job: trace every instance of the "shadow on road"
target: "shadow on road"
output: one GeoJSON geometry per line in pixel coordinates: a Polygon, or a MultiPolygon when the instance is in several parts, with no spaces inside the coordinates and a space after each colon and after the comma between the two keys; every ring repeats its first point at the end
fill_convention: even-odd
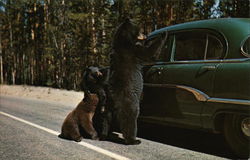
{"type": "Polygon", "coordinates": [[[195,131],[186,129],[182,129],[157,125],[141,123],[139,121],[138,128],[138,137],[158,142],[173,146],[190,150],[204,153],[230,159],[236,159],[236,157],[234,156],[226,145],[223,136],[219,134],[215,134],[198,131],[195,131]]]}

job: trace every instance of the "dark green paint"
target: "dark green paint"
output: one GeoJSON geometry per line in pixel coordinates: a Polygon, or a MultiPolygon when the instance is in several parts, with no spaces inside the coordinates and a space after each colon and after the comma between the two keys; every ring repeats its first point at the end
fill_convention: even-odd
{"type": "MultiPolygon", "coordinates": [[[[182,85],[190,87],[200,91],[209,97],[214,98],[245,100],[250,103],[250,58],[248,58],[242,54],[240,48],[243,42],[250,34],[250,18],[225,18],[223,19],[219,19],[205,20],[186,23],[176,25],[160,29],[151,33],[148,38],[160,35],[163,32],[173,33],[181,31],[196,30],[205,29],[223,37],[225,44],[223,44],[225,51],[225,55],[223,59],[213,60],[179,61],[174,62],[172,58],[165,62],[156,62],[153,64],[144,67],[144,82],[148,84],[165,84],[182,85]]],[[[173,88],[150,87],[146,86],[144,88],[144,98],[141,104],[141,120],[164,124],[173,125],[181,127],[196,128],[216,131],[215,118],[222,113],[230,113],[245,114],[250,113],[250,105],[244,105],[214,102],[202,102],[197,100],[192,93],[181,89],[173,88]]],[[[171,43],[170,39],[167,43],[171,43]]]]}

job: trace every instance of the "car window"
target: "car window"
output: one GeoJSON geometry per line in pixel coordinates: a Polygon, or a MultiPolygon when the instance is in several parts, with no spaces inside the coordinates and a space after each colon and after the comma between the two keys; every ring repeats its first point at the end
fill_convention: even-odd
{"type": "Polygon", "coordinates": [[[184,60],[195,60],[204,59],[204,55],[206,44],[206,36],[205,34],[201,34],[197,32],[185,32],[183,33],[179,33],[175,35],[175,54],[174,59],[175,61],[184,60]]]}
{"type": "MultiPolygon", "coordinates": [[[[158,55],[153,57],[153,60],[159,62],[166,62],[170,61],[171,49],[171,40],[170,42],[169,37],[166,41],[166,42],[162,47],[160,50],[160,53],[158,55]]],[[[151,38],[145,41],[144,46],[150,46],[156,38],[156,37],[152,38],[151,38]]]]}
{"type": "Polygon", "coordinates": [[[223,44],[221,42],[216,36],[212,35],[208,35],[207,38],[208,42],[207,47],[207,53],[204,54],[206,54],[205,59],[220,59],[224,57],[222,57],[223,55],[223,44]]]}
{"type": "Polygon", "coordinates": [[[199,31],[194,31],[180,32],[173,34],[172,37],[174,37],[173,44],[173,48],[172,52],[174,61],[196,60],[215,59],[219,59],[223,58],[223,54],[224,50],[223,49],[223,45],[219,38],[216,36],[208,32],[197,30],[199,31]]]}
{"type": "Polygon", "coordinates": [[[244,42],[242,47],[242,51],[245,56],[250,57],[250,37],[248,37],[244,42]]]}
{"type": "Polygon", "coordinates": [[[167,62],[171,61],[170,60],[171,52],[171,42],[172,42],[170,38],[169,37],[166,41],[166,43],[162,46],[161,51],[158,57],[156,57],[156,61],[167,62]]]}

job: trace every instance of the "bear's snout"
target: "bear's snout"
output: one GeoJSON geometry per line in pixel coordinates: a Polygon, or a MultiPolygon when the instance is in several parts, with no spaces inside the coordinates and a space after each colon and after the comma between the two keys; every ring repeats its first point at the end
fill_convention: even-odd
{"type": "Polygon", "coordinates": [[[100,71],[96,71],[98,72],[95,72],[95,76],[97,77],[101,77],[103,75],[100,71]]]}

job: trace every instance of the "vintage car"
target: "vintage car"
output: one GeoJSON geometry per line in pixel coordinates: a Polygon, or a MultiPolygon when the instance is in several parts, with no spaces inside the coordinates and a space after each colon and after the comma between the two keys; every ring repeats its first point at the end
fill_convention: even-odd
{"type": "Polygon", "coordinates": [[[250,18],[223,18],[221,19],[215,19],[196,21],[175,25],[160,29],[150,33],[145,43],[146,46],[159,36],[167,35],[166,41],[157,52],[153,62],[145,65],[143,69],[144,83],[144,89],[141,104],[141,111],[139,121],[174,126],[178,127],[205,130],[224,134],[226,140],[229,146],[236,155],[241,158],[249,157],[250,145],[250,18]]]}

